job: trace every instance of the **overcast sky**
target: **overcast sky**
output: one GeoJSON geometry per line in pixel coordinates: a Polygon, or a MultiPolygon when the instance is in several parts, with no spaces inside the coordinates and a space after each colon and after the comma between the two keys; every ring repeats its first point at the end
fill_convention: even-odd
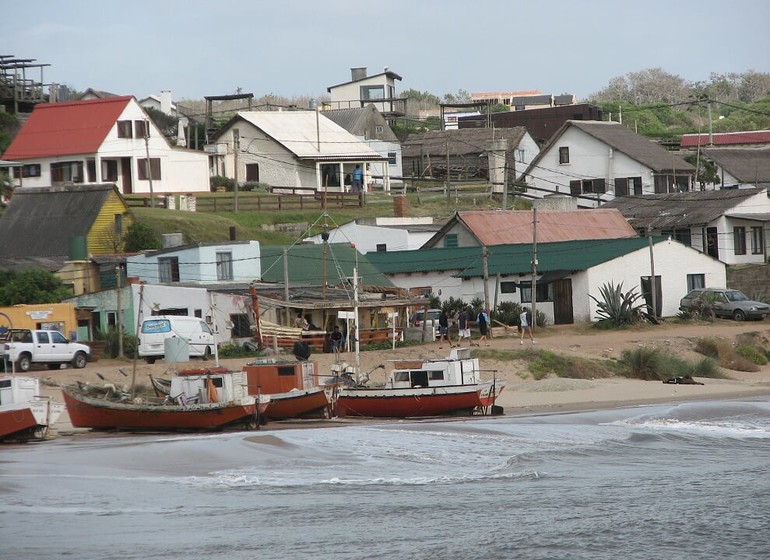
{"type": "MultiPolygon", "coordinates": [[[[34,1],[0,0],[3,25],[0,53],[52,65],[44,69],[44,82],[62,83],[80,91],[90,88],[142,98],[169,88],[175,100],[236,93],[237,87],[258,97],[271,93],[284,97],[324,95],[327,87],[350,80],[350,67],[367,67],[371,76],[387,67],[403,77],[396,90],[416,89],[442,96],[462,89],[469,92],[536,90],[546,93],[575,93],[580,100],[605,87],[611,78],[649,68],[659,68],[690,81],[707,81],[711,73],[756,71],[770,72],[770,0],[633,0],[476,0],[388,0],[380,3],[363,0],[240,0],[40,0],[34,1]]],[[[37,70],[27,77],[40,78],[37,70]]]]}

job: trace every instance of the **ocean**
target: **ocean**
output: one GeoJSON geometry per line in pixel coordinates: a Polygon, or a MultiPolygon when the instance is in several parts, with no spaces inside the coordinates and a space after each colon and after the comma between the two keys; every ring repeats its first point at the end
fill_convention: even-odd
{"type": "Polygon", "coordinates": [[[441,421],[394,421],[314,428],[198,435],[140,435],[61,437],[49,442],[0,447],[0,557],[12,559],[318,559],[341,560],[378,559],[766,559],[770,554],[770,404],[765,399],[697,402],[562,414],[489,417],[441,421]]]}

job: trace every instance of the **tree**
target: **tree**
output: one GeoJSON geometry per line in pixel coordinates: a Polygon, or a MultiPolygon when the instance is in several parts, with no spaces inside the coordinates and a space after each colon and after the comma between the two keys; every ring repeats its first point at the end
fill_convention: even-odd
{"type": "Polygon", "coordinates": [[[717,165],[710,161],[705,159],[701,153],[700,157],[695,154],[690,154],[684,157],[685,161],[695,166],[696,164],[698,166],[697,175],[697,180],[701,186],[701,190],[705,190],[705,184],[713,184],[715,185],[720,183],[720,179],[717,165]]]}
{"type": "Polygon", "coordinates": [[[446,104],[452,104],[471,103],[471,95],[465,90],[459,89],[456,94],[448,93],[444,95],[443,102],[446,104]]]}
{"type": "Polygon", "coordinates": [[[159,236],[150,226],[143,222],[135,221],[127,229],[124,239],[124,247],[126,252],[136,252],[144,250],[155,250],[160,248],[161,244],[159,236]]]}
{"type": "Polygon", "coordinates": [[[22,272],[8,271],[0,271],[0,305],[5,306],[25,304],[57,303],[73,295],[71,289],[64,284],[61,279],[52,273],[42,269],[29,269],[22,272]]]}
{"type": "Polygon", "coordinates": [[[167,138],[175,140],[177,135],[178,123],[178,118],[148,106],[145,110],[155,125],[167,138]]]}

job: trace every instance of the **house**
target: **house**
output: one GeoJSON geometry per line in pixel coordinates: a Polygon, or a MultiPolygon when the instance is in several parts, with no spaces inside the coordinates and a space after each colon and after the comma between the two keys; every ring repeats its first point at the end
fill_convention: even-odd
{"type": "Polygon", "coordinates": [[[671,236],[679,241],[729,265],[767,262],[768,253],[767,244],[770,239],[767,224],[770,220],[770,200],[765,189],[729,189],[701,192],[688,192],[627,197],[619,197],[603,206],[619,210],[633,227],[641,234],[648,232],[671,236]]]}
{"type": "Polygon", "coordinates": [[[146,109],[149,108],[160,111],[169,116],[177,116],[177,108],[176,104],[172,102],[171,90],[162,90],[160,95],[150,95],[138,101],[141,106],[146,109]]]}
{"type": "Polygon", "coordinates": [[[220,286],[239,284],[246,287],[261,276],[260,245],[258,241],[231,241],[229,242],[207,243],[183,246],[174,246],[154,251],[147,251],[126,258],[126,272],[127,276],[149,284],[192,284],[209,285],[216,284],[220,286]]]}
{"type": "Polygon", "coordinates": [[[603,112],[600,107],[590,104],[566,104],[566,105],[536,109],[531,109],[494,113],[488,115],[470,116],[460,117],[458,124],[459,128],[483,128],[491,126],[498,129],[524,126],[539,146],[543,146],[564,123],[569,120],[604,121],[603,112]]]}
{"type": "Polygon", "coordinates": [[[770,187],[770,144],[760,147],[738,147],[732,148],[728,147],[708,148],[702,150],[702,156],[716,165],[720,184],[722,189],[751,187],[766,188],[770,187]]]}
{"type": "Polygon", "coordinates": [[[597,320],[597,304],[590,296],[600,297],[600,288],[611,282],[623,286],[624,292],[634,289],[651,305],[650,277],[653,262],[655,275],[657,316],[672,316],[678,313],[679,300],[694,287],[726,285],[725,264],[667,237],[659,236],[649,240],[641,237],[538,243],[535,253],[532,244],[499,245],[486,248],[476,247],[429,249],[410,251],[373,253],[366,257],[399,288],[439,295],[443,301],[451,297],[469,303],[475,298],[483,299],[488,294],[490,308],[502,302],[511,302],[528,305],[532,303],[532,259],[536,254],[537,264],[535,290],[537,295],[536,309],[545,314],[549,322],[557,325],[597,320]]]}
{"type": "MultiPolygon", "coordinates": [[[[91,260],[96,256],[113,254],[122,250],[123,235],[134,219],[115,184],[95,184],[95,185],[17,188],[0,220],[0,268],[19,270],[30,268],[42,268],[57,273],[65,283],[72,284],[76,294],[99,289],[99,269],[91,260]]],[[[109,272],[114,275],[114,268],[109,272]]]]}
{"type": "Polygon", "coordinates": [[[533,222],[536,216],[531,211],[459,211],[433,236],[423,245],[423,249],[446,247],[473,247],[525,243],[532,243],[536,235],[538,243],[580,240],[638,237],[637,233],[617,209],[595,209],[591,210],[557,211],[538,211],[536,233],[533,222]]]}
{"type": "Polygon", "coordinates": [[[385,178],[390,177],[393,184],[393,178],[398,178],[395,182],[400,183],[402,175],[402,158],[400,142],[384,118],[372,103],[362,108],[329,110],[323,111],[323,115],[349,132],[365,143],[382,156],[388,160],[379,162],[370,162],[369,167],[369,173],[375,183],[383,184],[385,191],[390,191],[390,186],[384,184],[385,178]]]}
{"type": "MultiPolygon", "coordinates": [[[[345,243],[354,244],[359,253],[364,254],[375,251],[402,250],[416,250],[423,246],[441,227],[441,223],[431,217],[377,217],[375,218],[359,218],[329,230],[328,244],[345,243]]],[[[323,236],[319,234],[304,240],[317,244],[323,243],[323,236]]]]}
{"type": "MultiPolygon", "coordinates": [[[[501,175],[507,172],[510,180],[529,166],[540,150],[537,145],[523,126],[505,129],[490,129],[492,128],[432,131],[410,135],[402,144],[402,153],[404,174],[408,176],[446,178],[448,164],[451,178],[471,178],[494,179],[497,172],[501,175]],[[494,152],[501,152],[501,160],[498,165],[494,152]]],[[[500,184],[493,185],[496,192],[501,192],[504,179],[500,178],[500,184]]]]}
{"type": "Polygon", "coordinates": [[[14,169],[15,185],[21,187],[41,187],[51,185],[81,185],[114,181],[123,194],[142,193],[185,193],[210,191],[206,153],[172,146],[132,96],[117,96],[82,101],[38,104],[2,157],[23,163],[23,167],[14,169]]]}
{"type": "Polygon", "coordinates": [[[241,111],[212,137],[206,148],[211,158],[211,174],[226,176],[240,181],[267,183],[274,187],[301,187],[342,192],[349,190],[352,185],[346,179],[359,164],[364,170],[364,184],[370,183],[371,173],[366,164],[387,162],[387,157],[380,155],[368,145],[317,111],[241,111]]]}
{"type": "Polygon", "coordinates": [[[743,131],[722,133],[686,134],[682,135],[679,146],[683,149],[714,147],[721,147],[752,146],[756,147],[767,146],[770,142],[770,130],[764,130],[762,131],[743,131]]]}
{"type": "Polygon", "coordinates": [[[616,122],[570,120],[565,123],[550,139],[519,179],[527,182],[526,195],[532,197],[542,197],[548,194],[565,193],[577,198],[579,205],[586,207],[596,207],[609,200],[622,196],[688,191],[693,189],[695,168],[680,156],[667,150],[616,122]]]}
{"type": "Polygon", "coordinates": [[[576,99],[574,94],[563,94],[559,95],[543,94],[538,90],[531,90],[529,91],[499,92],[471,93],[471,101],[479,103],[486,103],[494,105],[504,105],[508,106],[510,111],[519,111],[545,108],[576,104],[576,99]]]}
{"type": "Polygon", "coordinates": [[[328,104],[331,109],[343,109],[360,108],[373,103],[380,112],[388,118],[407,115],[407,97],[396,97],[396,80],[401,81],[402,77],[386,68],[380,73],[369,76],[366,66],[351,68],[351,80],[328,87],[327,91],[331,98],[328,104]]]}

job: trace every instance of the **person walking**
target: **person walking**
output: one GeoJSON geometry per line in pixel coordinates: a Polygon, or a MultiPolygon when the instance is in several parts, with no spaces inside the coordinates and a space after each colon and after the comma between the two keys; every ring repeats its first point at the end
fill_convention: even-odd
{"type": "Polygon", "coordinates": [[[520,315],[520,344],[523,345],[526,332],[534,345],[536,342],[533,337],[531,325],[532,321],[531,312],[529,308],[525,308],[520,315]]]}
{"type": "Polygon", "coordinates": [[[362,192],[363,178],[363,172],[359,164],[356,164],[355,168],[353,172],[352,181],[352,190],[354,193],[358,193],[362,192]]]}
{"type": "Polygon", "coordinates": [[[340,352],[342,347],[343,337],[338,325],[334,325],[333,330],[330,336],[331,345],[333,353],[335,358],[335,362],[339,362],[340,352]]]}
{"type": "Polygon", "coordinates": [[[442,347],[442,342],[445,338],[449,344],[450,348],[454,346],[451,341],[449,334],[449,323],[447,314],[445,310],[442,310],[439,319],[439,349],[443,348],[442,347]]]}
{"type": "Polygon", "coordinates": [[[489,320],[489,316],[486,310],[483,308],[477,317],[477,321],[481,335],[478,342],[479,347],[483,341],[486,346],[490,346],[488,339],[489,320]]]}
{"type": "Polygon", "coordinates": [[[468,338],[470,346],[472,344],[470,330],[468,326],[468,318],[469,320],[467,309],[463,307],[460,312],[457,319],[458,323],[458,346],[462,346],[462,342],[464,338],[468,338]]]}

